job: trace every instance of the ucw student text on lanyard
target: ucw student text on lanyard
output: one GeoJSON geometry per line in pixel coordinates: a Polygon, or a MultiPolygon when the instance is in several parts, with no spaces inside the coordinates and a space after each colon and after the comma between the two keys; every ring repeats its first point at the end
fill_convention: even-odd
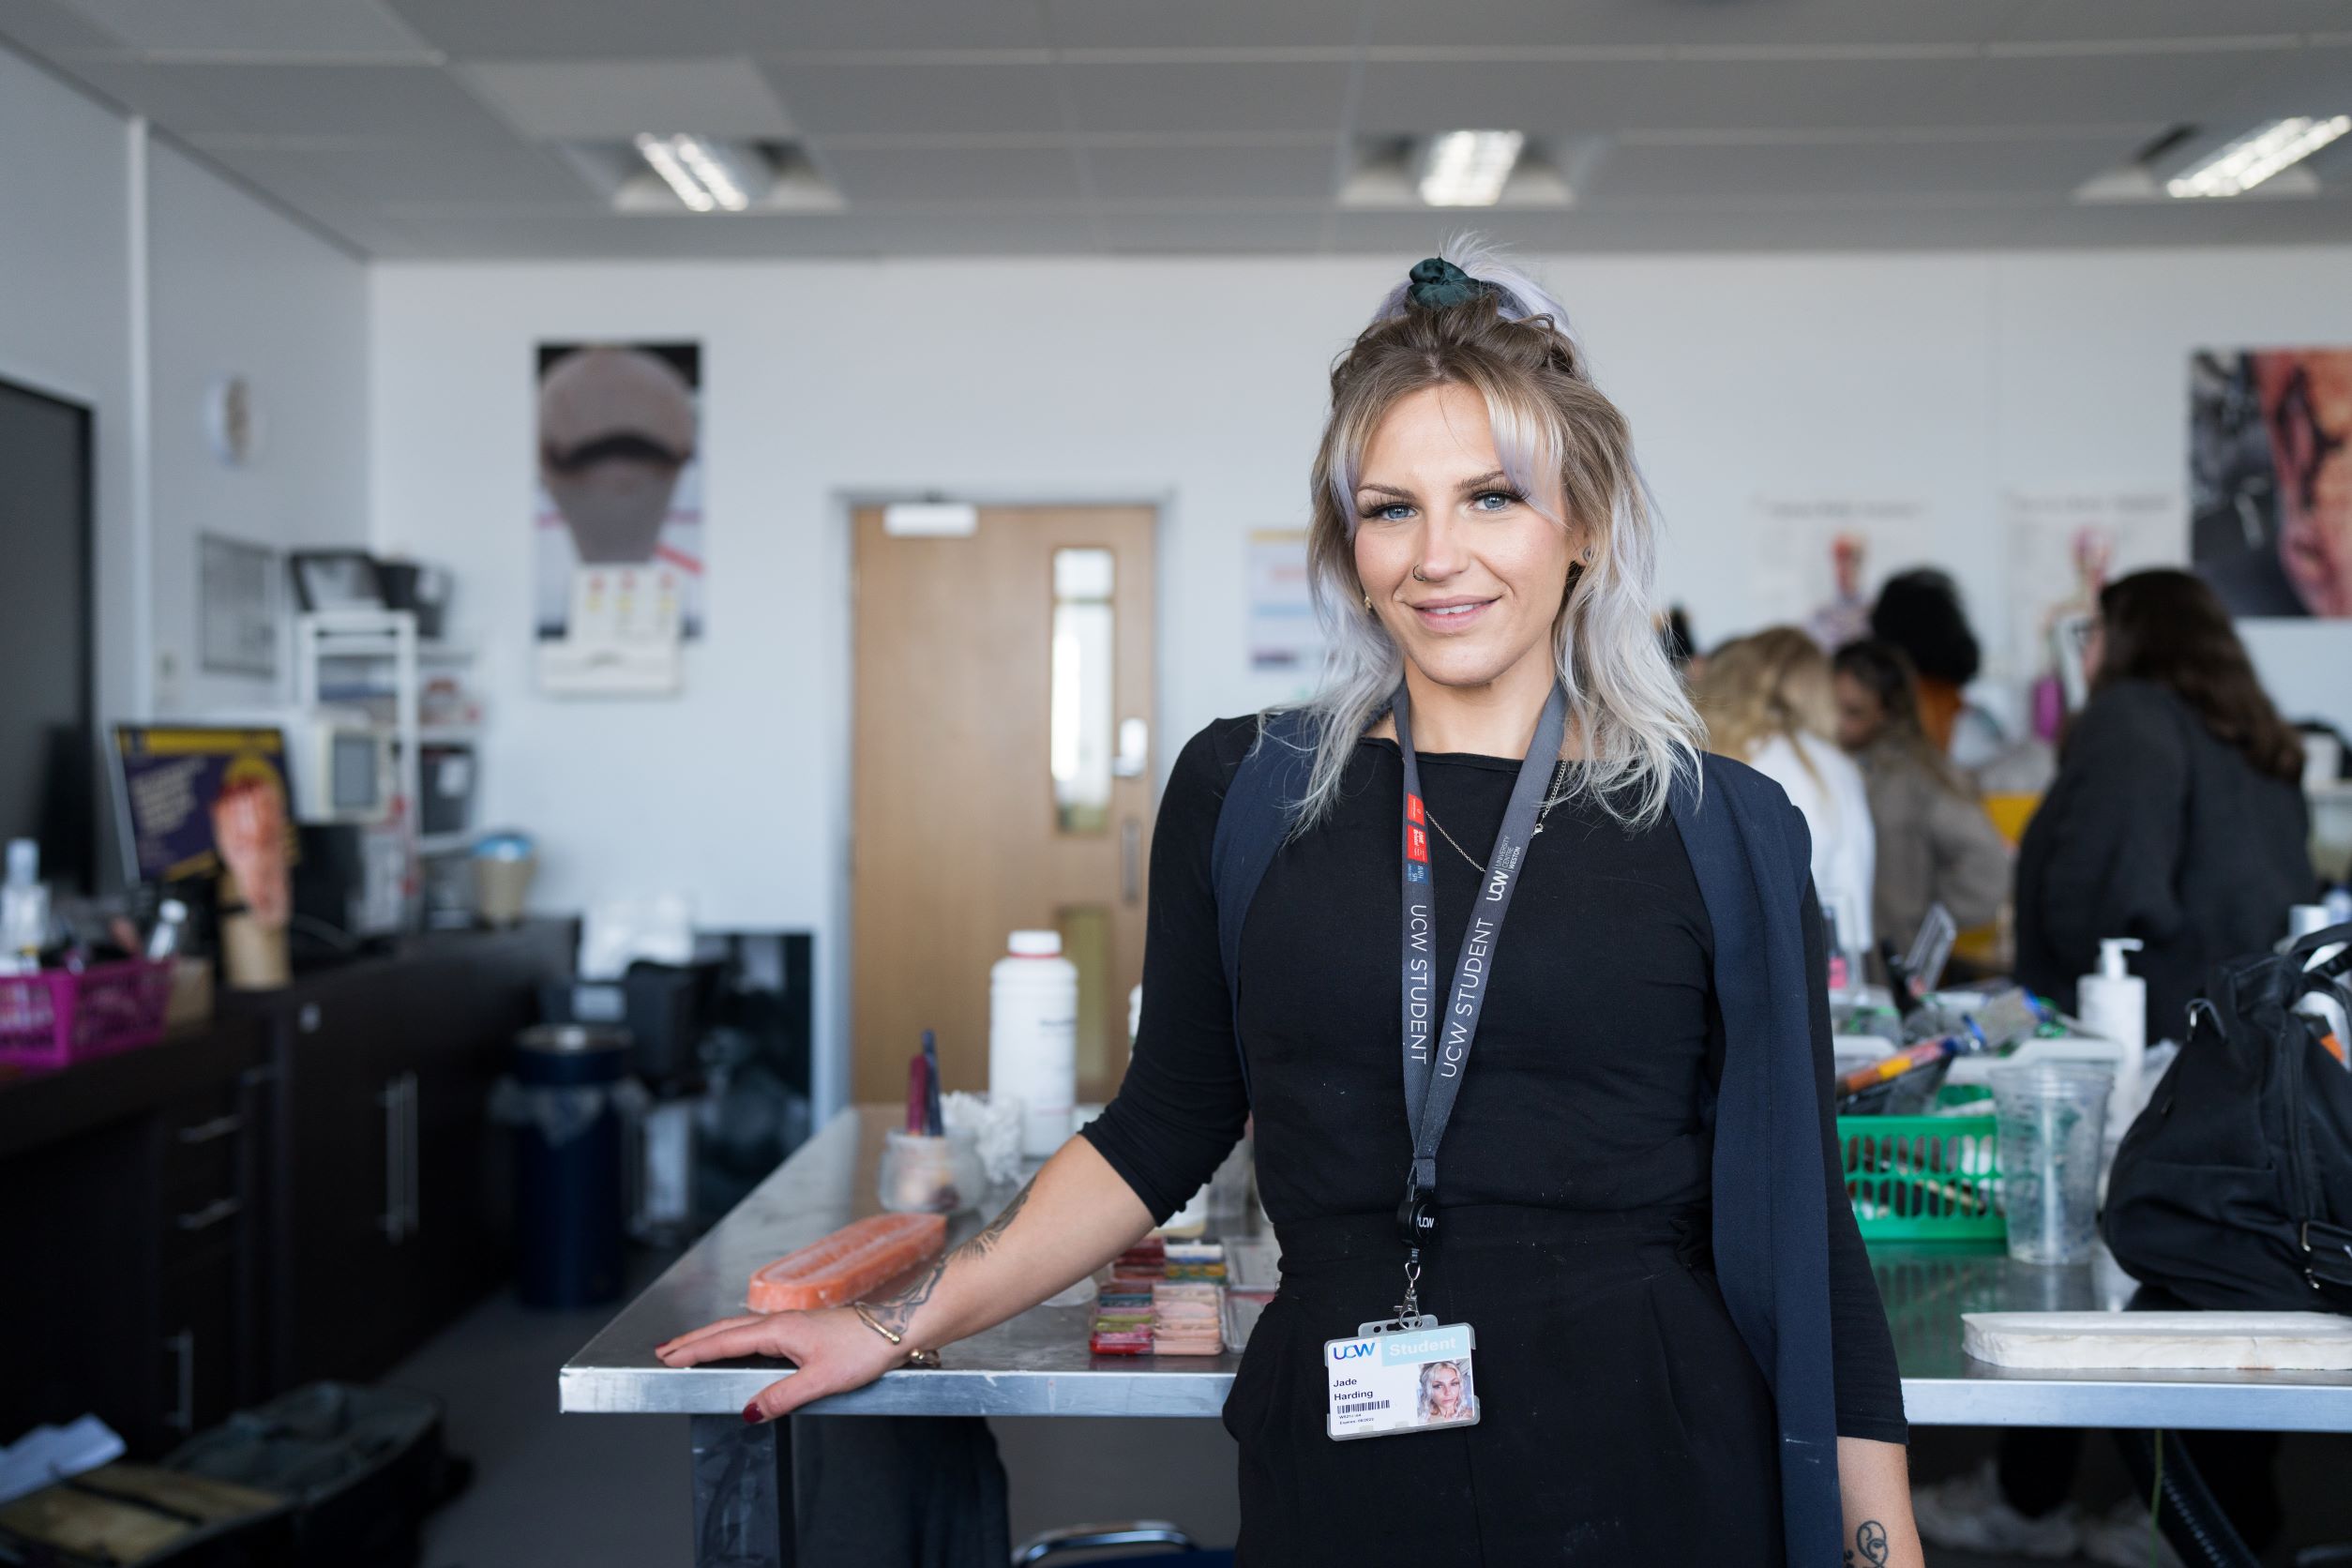
{"type": "Polygon", "coordinates": [[[1469,1323],[1440,1324],[1417,1309],[1421,1245],[1435,1229],[1439,1150],[1476,1035],[1499,937],[1558,763],[1565,725],[1566,693],[1554,686],[1520,769],[1459,952],[1450,996],[1442,1014],[1434,1011],[1434,886],[1426,809],[1422,796],[1406,689],[1399,687],[1392,709],[1403,762],[1401,1037],[1406,1110],[1414,1146],[1397,1221],[1406,1253],[1406,1294],[1392,1319],[1362,1324],[1354,1337],[1325,1342],[1328,1437],[1343,1440],[1476,1423],[1479,1413],[1470,1368],[1475,1335],[1469,1323]]]}

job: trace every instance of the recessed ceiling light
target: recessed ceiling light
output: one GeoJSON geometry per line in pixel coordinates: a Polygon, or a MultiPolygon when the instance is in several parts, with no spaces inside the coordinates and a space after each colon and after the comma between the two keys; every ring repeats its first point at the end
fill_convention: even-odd
{"type": "Polygon", "coordinates": [[[1432,206],[1491,206],[1498,203],[1526,143],[1523,133],[1514,130],[1456,130],[1440,134],[1430,140],[1417,188],[1423,203],[1432,206]]]}
{"type": "Polygon", "coordinates": [[[2352,130],[2352,115],[2340,114],[2325,120],[2298,116],[2278,120],[2233,142],[2164,183],[2165,194],[2178,199],[2233,197],[2253,189],[2352,130]]]}
{"type": "Polygon", "coordinates": [[[688,210],[698,213],[745,211],[750,206],[758,181],[752,168],[723,143],[686,134],[661,136],[642,132],[634,138],[634,144],[646,162],[688,210]]]}

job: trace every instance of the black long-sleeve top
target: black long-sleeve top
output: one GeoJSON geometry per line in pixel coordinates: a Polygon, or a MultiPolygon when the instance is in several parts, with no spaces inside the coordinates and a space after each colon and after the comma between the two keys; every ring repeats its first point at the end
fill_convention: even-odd
{"type": "MultiPolygon", "coordinates": [[[[1707,1108],[1720,1075],[1725,1034],[1711,981],[1713,936],[1696,879],[1672,821],[1629,831],[1588,803],[1555,807],[1532,846],[1494,958],[1482,1025],[1440,1152],[1440,1205],[1510,1203],[1590,1211],[1705,1207],[1710,1197],[1712,1149],[1707,1108]]],[[[1400,1067],[1397,851],[1403,768],[1395,742],[1359,743],[1332,819],[1284,847],[1252,901],[1241,946],[1242,1028],[1248,1042],[1260,1194],[1275,1225],[1324,1215],[1394,1213],[1410,1153],[1400,1067]]],[[[1159,1218],[1180,1207],[1231,1149],[1253,1108],[1242,1075],[1218,942],[1210,852],[1223,792],[1256,733],[1254,718],[1214,723],[1184,747],[1162,803],[1153,854],[1141,1027],[1117,1099],[1084,1134],[1159,1218]]],[[[1829,1118],[1829,1013],[1817,961],[1813,1019],[1831,1220],[1831,1301],[1839,1433],[1897,1442],[1907,1436],[1891,1336],[1848,1203],[1829,1118]]],[[[1424,752],[1420,760],[1432,835],[1440,987],[1449,985],[1479,878],[1519,765],[1515,760],[1424,752]]]]}
{"type": "Polygon", "coordinates": [[[2259,773],[2238,747],[2218,737],[2179,697],[2159,684],[2129,679],[2102,686],[2077,718],[2066,739],[2059,773],[2026,830],[2016,868],[2017,978],[2073,1012],[2080,975],[2094,972],[2103,939],[2132,937],[2146,944],[2130,964],[2147,982],[2147,1039],[2184,1036],[2186,1009],[2214,963],[2264,950],[2284,934],[2290,908],[2313,896],[2318,884],[2308,852],[2308,809],[2296,782],[2259,773]]]}

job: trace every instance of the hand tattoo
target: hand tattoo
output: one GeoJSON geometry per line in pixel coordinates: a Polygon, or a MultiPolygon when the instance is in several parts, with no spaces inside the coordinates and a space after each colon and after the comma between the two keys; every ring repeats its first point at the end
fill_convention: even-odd
{"type": "MultiPolygon", "coordinates": [[[[1891,1548],[1886,1530],[1877,1520],[1866,1520],[1855,1531],[1856,1547],[1861,1552],[1862,1560],[1873,1568],[1886,1568],[1891,1548]]],[[[1848,1565],[1854,1561],[1853,1552],[1848,1551],[1846,1555],[1848,1565]]]]}
{"type": "Polygon", "coordinates": [[[898,1289],[882,1299],[866,1304],[875,1319],[897,1334],[908,1334],[913,1316],[929,1299],[947,1268],[961,1259],[985,1257],[997,1248],[1009,1226],[1027,1201],[1035,1183],[1033,1177],[988,1225],[951,1252],[936,1260],[898,1289]]]}

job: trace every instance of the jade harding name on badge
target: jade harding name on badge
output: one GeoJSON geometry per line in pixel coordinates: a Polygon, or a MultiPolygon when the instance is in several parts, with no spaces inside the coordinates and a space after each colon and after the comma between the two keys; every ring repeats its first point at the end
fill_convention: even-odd
{"type": "Polygon", "coordinates": [[[1328,1385],[1327,1436],[1341,1440],[1477,1424],[1480,1415],[1470,1365],[1475,1335],[1468,1323],[1455,1323],[1330,1340],[1323,1346],[1328,1385]]]}

